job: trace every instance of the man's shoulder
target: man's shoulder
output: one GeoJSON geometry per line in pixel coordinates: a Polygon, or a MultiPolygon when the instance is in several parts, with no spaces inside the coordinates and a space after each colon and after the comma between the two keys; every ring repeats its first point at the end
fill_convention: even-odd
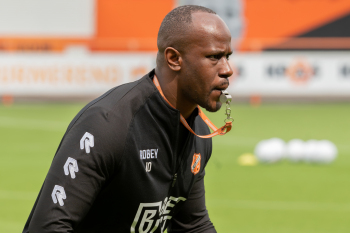
{"type": "Polygon", "coordinates": [[[122,121],[124,119],[130,119],[132,114],[141,106],[144,104],[148,97],[152,95],[156,91],[156,87],[153,85],[151,77],[152,72],[136,81],[120,85],[111,89],[99,97],[93,100],[89,103],[82,109],[80,111],[72,121],[70,126],[73,126],[76,122],[81,120],[85,118],[97,117],[101,117],[109,121],[114,121],[114,123],[122,121]]]}
{"type": "Polygon", "coordinates": [[[128,105],[133,104],[142,104],[146,98],[147,98],[156,91],[156,87],[153,85],[152,80],[149,73],[139,80],[121,85],[113,88],[101,96],[91,102],[87,106],[93,107],[92,106],[108,109],[111,111],[118,111],[118,106],[124,104],[128,105]]]}

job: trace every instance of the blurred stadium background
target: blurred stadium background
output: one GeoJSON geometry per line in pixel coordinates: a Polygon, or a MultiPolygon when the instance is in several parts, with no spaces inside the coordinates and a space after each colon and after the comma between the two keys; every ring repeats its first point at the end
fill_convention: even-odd
{"type": "MultiPolygon", "coordinates": [[[[173,0],[50,0],[0,0],[0,208],[0,232],[21,232],[45,177],[58,144],[71,119],[86,103],[114,86],[136,80],[155,67],[157,31],[164,16],[176,6],[184,4],[204,5],[216,11],[226,22],[232,33],[235,52],[230,61],[235,72],[231,78],[229,91],[233,98],[232,111],[235,119],[233,131],[223,137],[214,138],[214,149],[211,161],[208,166],[206,179],[207,203],[211,219],[219,232],[299,232],[348,232],[350,228],[350,50],[350,0],[173,0]],[[338,152],[334,162],[326,164],[303,162],[293,163],[284,158],[275,163],[261,163],[252,160],[255,147],[259,142],[270,138],[279,138],[287,142],[292,139],[311,140],[328,140],[334,143],[338,152]]],[[[207,114],[218,125],[222,125],[224,112],[207,114]]]]}

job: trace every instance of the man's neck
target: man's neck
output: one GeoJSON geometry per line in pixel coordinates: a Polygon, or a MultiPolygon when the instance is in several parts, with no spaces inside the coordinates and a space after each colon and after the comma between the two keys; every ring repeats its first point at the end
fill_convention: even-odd
{"type": "Polygon", "coordinates": [[[182,94],[181,91],[178,86],[178,79],[176,76],[169,74],[165,74],[161,72],[156,68],[155,73],[157,77],[162,90],[165,97],[171,104],[173,107],[180,111],[180,112],[185,119],[188,119],[196,107],[197,105],[189,102],[182,94]]]}

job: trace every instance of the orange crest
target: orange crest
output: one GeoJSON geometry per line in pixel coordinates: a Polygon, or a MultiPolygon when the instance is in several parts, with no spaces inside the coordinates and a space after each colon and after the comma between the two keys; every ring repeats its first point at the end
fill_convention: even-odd
{"type": "Polygon", "coordinates": [[[191,172],[195,175],[200,171],[200,167],[201,157],[200,153],[195,153],[193,156],[193,160],[191,166],[191,172]]]}
{"type": "Polygon", "coordinates": [[[301,61],[299,61],[293,65],[286,70],[286,74],[290,77],[293,82],[297,84],[305,84],[311,79],[314,74],[314,70],[308,63],[301,61]]]}

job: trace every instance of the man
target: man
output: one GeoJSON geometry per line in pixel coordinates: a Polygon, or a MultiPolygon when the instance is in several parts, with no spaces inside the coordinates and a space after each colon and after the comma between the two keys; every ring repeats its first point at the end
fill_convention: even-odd
{"type": "Polygon", "coordinates": [[[169,232],[216,232],[210,220],[205,206],[204,187],[204,169],[210,157],[212,148],[210,138],[200,138],[193,134],[205,135],[210,133],[196,105],[200,105],[210,111],[217,111],[221,105],[219,99],[222,90],[228,87],[228,77],[233,74],[228,62],[228,57],[232,53],[230,32],[222,19],[209,9],[197,6],[181,6],[172,11],[163,19],[158,36],[157,68],[138,81],[116,87],[90,103],[80,111],[70,124],[60,144],[41,190],[23,232],[37,233],[46,232],[162,232],[167,228],[169,232]]]}

